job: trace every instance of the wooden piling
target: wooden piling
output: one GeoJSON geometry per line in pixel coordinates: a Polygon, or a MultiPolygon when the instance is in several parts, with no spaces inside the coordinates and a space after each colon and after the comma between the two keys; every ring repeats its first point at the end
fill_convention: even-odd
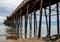
{"type": "Polygon", "coordinates": [[[27,7],[25,18],[25,38],[27,38],[27,29],[28,17],[28,4],[27,7]]]}
{"type": "Polygon", "coordinates": [[[49,30],[48,27],[48,22],[47,17],[46,8],[44,8],[45,14],[46,23],[47,33],[47,37],[48,35],[49,30]]]}
{"type": "Polygon", "coordinates": [[[57,5],[56,3],[57,9],[57,33],[59,36],[59,10],[58,5],[59,7],[58,2],[58,0],[57,1],[57,5]]]}
{"type": "Polygon", "coordinates": [[[39,39],[41,36],[41,29],[42,17],[42,8],[43,0],[40,0],[40,14],[39,25],[38,37],[39,39]]]}
{"type": "Polygon", "coordinates": [[[49,1],[49,31],[48,35],[50,36],[51,30],[51,4],[50,0],[49,1]]]}
{"type": "Polygon", "coordinates": [[[29,19],[30,29],[30,39],[32,36],[32,12],[30,16],[29,15],[29,19]]]}

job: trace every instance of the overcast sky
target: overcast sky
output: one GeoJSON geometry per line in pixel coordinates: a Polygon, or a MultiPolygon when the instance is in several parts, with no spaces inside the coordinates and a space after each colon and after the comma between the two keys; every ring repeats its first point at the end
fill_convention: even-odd
{"type": "MultiPolygon", "coordinates": [[[[16,9],[23,0],[0,0],[0,20],[1,20],[6,18],[6,16],[10,16],[12,12],[16,9]]],[[[51,20],[55,21],[56,20],[56,16],[51,18],[53,19],[51,20]]],[[[51,6],[54,8],[55,8],[55,5],[51,6]]],[[[53,11],[52,14],[55,13],[53,14],[57,13],[53,11]]],[[[45,20],[45,18],[43,17],[44,22],[45,20]]],[[[39,13],[38,11],[37,13],[39,13]]],[[[48,11],[47,12],[48,14],[48,11]]],[[[38,18],[39,18],[39,17],[38,16],[38,18]]]]}
{"type": "Polygon", "coordinates": [[[11,15],[11,14],[18,6],[23,0],[0,0],[0,20],[5,18],[7,16],[11,15]]]}

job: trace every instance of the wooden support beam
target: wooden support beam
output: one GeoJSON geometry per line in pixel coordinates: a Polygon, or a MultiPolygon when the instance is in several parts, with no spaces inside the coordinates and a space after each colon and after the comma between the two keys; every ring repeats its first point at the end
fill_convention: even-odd
{"type": "Polygon", "coordinates": [[[59,8],[58,1],[58,0],[57,1],[57,5],[56,3],[57,7],[57,33],[59,36],[59,10],[58,6],[59,8]]]}
{"type": "Polygon", "coordinates": [[[49,31],[48,35],[50,36],[51,30],[51,3],[50,5],[51,2],[49,0],[49,31]]]}
{"type": "Polygon", "coordinates": [[[18,15],[16,15],[16,36],[19,37],[19,31],[18,20],[18,15]]]}
{"type": "Polygon", "coordinates": [[[16,29],[15,27],[16,31],[16,36],[17,34],[17,15],[15,21],[16,19],[16,29]]]}
{"type": "Polygon", "coordinates": [[[37,15],[36,18],[36,38],[37,36],[37,28],[38,30],[37,25],[37,15]]]}
{"type": "Polygon", "coordinates": [[[46,8],[44,8],[45,14],[46,23],[47,31],[47,37],[48,35],[49,30],[48,27],[48,22],[47,17],[46,8]]]}
{"type": "Polygon", "coordinates": [[[16,26],[16,15],[15,17],[15,28],[16,26]]]}
{"type": "Polygon", "coordinates": [[[36,26],[35,23],[36,25],[35,21],[36,17],[35,16],[36,16],[36,12],[34,11],[34,38],[35,36],[36,31],[35,33],[36,26]]]}
{"type": "MultiPolygon", "coordinates": [[[[35,20],[36,24],[36,37],[37,37],[37,16],[35,16],[36,18],[35,20]]],[[[36,13],[36,15],[37,15],[37,14],[36,13]]]]}
{"type": "Polygon", "coordinates": [[[17,28],[17,33],[19,39],[19,19],[18,21],[17,28]]]}
{"type": "Polygon", "coordinates": [[[36,15],[36,11],[34,9],[34,37],[36,37],[37,33],[36,35],[37,29],[37,24],[36,15]]]}
{"type": "Polygon", "coordinates": [[[27,38],[27,19],[25,15],[25,38],[27,38]]]}
{"type": "Polygon", "coordinates": [[[22,15],[20,11],[20,38],[22,38],[22,15]]]}
{"type": "Polygon", "coordinates": [[[40,0],[40,14],[39,25],[38,37],[39,39],[41,36],[41,29],[42,17],[42,8],[43,0],[40,0]]]}
{"type": "Polygon", "coordinates": [[[32,36],[32,12],[29,18],[30,30],[30,39],[32,36]]]}
{"type": "Polygon", "coordinates": [[[25,17],[25,38],[27,38],[27,29],[28,17],[28,6],[27,4],[27,9],[25,17]]]}
{"type": "Polygon", "coordinates": [[[19,22],[18,13],[16,16],[17,23],[16,26],[17,24],[16,30],[17,28],[17,36],[19,39],[19,22]]]}
{"type": "Polygon", "coordinates": [[[13,20],[14,22],[14,28],[15,26],[15,19],[13,20]]]}
{"type": "Polygon", "coordinates": [[[21,39],[22,37],[22,22],[23,20],[21,15],[21,17],[21,39]]]}

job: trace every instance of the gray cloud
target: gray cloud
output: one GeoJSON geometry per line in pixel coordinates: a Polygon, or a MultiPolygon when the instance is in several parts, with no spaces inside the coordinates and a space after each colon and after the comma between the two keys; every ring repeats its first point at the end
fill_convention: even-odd
{"type": "Polygon", "coordinates": [[[23,0],[0,0],[0,16],[7,16],[11,15],[11,14],[18,6],[22,1],[23,0]]]}

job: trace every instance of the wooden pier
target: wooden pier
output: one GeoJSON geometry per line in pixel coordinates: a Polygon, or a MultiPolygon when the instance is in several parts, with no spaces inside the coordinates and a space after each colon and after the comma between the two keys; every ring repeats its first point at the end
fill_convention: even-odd
{"type": "Polygon", "coordinates": [[[28,19],[29,19],[29,25],[30,27],[29,28],[30,28],[30,35],[29,36],[30,38],[32,37],[32,25],[33,23],[32,23],[32,20],[34,20],[34,39],[36,37],[36,34],[37,34],[36,30],[37,31],[37,25],[39,25],[38,35],[37,38],[40,38],[41,37],[41,25],[42,25],[43,8],[44,9],[44,15],[46,19],[45,20],[46,20],[46,26],[47,28],[46,29],[47,29],[47,36],[50,36],[51,35],[51,16],[53,15],[51,13],[52,11],[56,11],[56,18],[58,19],[56,20],[57,21],[57,34],[59,35],[60,33],[59,33],[59,4],[58,4],[60,2],[60,0],[25,0],[15,9],[15,11],[13,11],[13,13],[11,15],[7,17],[7,20],[5,20],[5,22],[4,22],[7,25],[11,26],[11,27],[15,27],[18,32],[18,34],[17,35],[19,36],[19,29],[20,29],[20,38],[22,38],[22,31],[23,29],[22,29],[22,25],[24,25],[24,29],[25,31],[24,32],[25,32],[25,38],[27,38],[27,32],[28,32],[27,28],[28,28],[28,19]],[[37,24],[37,17],[36,17],[37,15],[36,11],[38,10],[41,12],[39,13],[40,15],[39,15],[40,17],[39,17],[39,24],[37,24]],[[56,4],[56,10],[52,9],[52,7],[51,6],[56,4]],[[32,19],[32,15],[34,16],[34,19],[32,19]],[[47,10],[49,11],[47,15],[47,10]],[[48,21],[47,17],[49,18],[49,21],[48,21]],[[49,7],[47,8],[47,7],[49,7]],[[34,13],[32,14],[32,13],[34,13]],[[24,21],[23,20],[24,19],[24,21]],[[24,17],[24,18],[23,17],[24,17]],[[24,23],[24,24],[23,24],[24,23]]]}

